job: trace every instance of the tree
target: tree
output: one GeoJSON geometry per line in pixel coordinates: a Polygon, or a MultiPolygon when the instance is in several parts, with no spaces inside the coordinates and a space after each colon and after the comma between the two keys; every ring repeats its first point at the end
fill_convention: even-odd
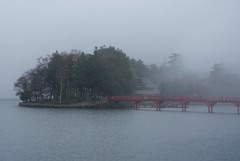
{"type": "Polygon", "coordinates": [[[90,64],[95,64],[89,69],[93,70],[89,72],[90,76],[88,79],[93,79],[89,81],[95,83],[92,83],[92,84],[106,95],[110,95],[117,94],[117,95],[130,94],[132,90],[133,73],[132,72],[129,59],[126,55],[126,54],[121,51],[123,50],[115,49],[115,47],[108,47],[108,48],[103,46],[98,49],[96,47],[93,57],[88,61],[93,61],[94,63],[91,62],[90,64]]]}
{"type": "Polygon", "coordinates": [[[28,71],[26,72],[19,78],[18,79],[14,84],[15,90],[16,92],[16,96],[19,96],[20,99],[25,102],[31,101],[32,95],[31,83],[30,76],[31,71],[28,71]]]}
{"type": "Polygon", "coordinates": [[[143,61],[139,59],[137,62],[135,59],[131,59],[130,62],[131,69],[133,74],[133,88],[135,88],[139,86],[142,86],[143,84],[142,79],[143,77],[147,77],[149,73],[148,68],[143,62],[143,61]]]}
{"type": "Polygon", "coordinates": [[[228,71],[223,63],[216,63],[212,66],[212,70],[210,72],[208,80],[209,80],[208,85],[208,92],[210,95],[219,96],[229,95],[230,96],[239,96],[239,85],[240,78],[229,71],[228,71]]]}
{"type": "Polygon", "coordinates": [[[182,55],[181,54],[173,53],[168,57],[169,59],[168,64],[169,62],[170,66],[175,67],[182,67],[183,63],[182,65],[182,55]]]}

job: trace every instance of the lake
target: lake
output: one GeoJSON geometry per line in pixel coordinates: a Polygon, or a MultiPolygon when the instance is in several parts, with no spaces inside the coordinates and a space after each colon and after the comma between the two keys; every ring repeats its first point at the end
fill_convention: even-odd
{"type": "Polygon", "coordinates": [[[17,107],[18,100],[0,100],[0,160],[3,161],[162,161],[240,161],[240,115],[237,115],[236,107],[229,104],[222,104],[214,106],[214,113],[207,113],[207,108],[203,105],[190,105],[186,112],[181,112],[180,108],[163,109],[162,111],[156,111],[150,108],[146,109],[133,110],[129,109],[73,109],[61,108],[57,109],[51,108],[35,108],[17,107]]]}

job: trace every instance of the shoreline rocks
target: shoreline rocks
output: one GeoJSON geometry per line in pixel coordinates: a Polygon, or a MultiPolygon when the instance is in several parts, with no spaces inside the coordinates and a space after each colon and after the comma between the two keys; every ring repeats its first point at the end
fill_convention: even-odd
{"type": "Polygon", "coordinates": [[[20,102],[18,105],[21,107],[44,108],[128,108],[131,107],[125,104],[120,104],[122,103],[117,104],[109,102],[103,101],[105,102],[99,101],[95,101],[93,102],[83,102],[67,104],[60,104],[46,103],[28,102],[20,102]]]}

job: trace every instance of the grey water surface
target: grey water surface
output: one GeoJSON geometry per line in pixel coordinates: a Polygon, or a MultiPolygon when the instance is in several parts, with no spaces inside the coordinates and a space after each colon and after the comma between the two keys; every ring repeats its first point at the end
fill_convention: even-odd
{"type": "Polygon", "coordinates": [[[207,107],[200,105],[190,105],[186,112],[181,112],[181,109],[164,109],[160,112],[153,109],[141,109],[137,110],[125,109],[69,109],[65,108],[61,109],[47,108],[26,108],[17,106],[19,100],[0,100],[0,161],[240,161],[240,115],[237,115],[236,107],[226,104],[214,106],[214,113],[207,113],[207,107]]]}

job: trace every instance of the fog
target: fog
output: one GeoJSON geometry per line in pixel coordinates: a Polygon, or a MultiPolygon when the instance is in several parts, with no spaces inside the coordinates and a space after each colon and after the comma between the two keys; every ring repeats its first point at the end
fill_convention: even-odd
{"type": "Polygon", "coordinates": [[[86,1],[80,0],[44,0],[40,1],[26,0],[19,1],[9,0],[0,0],[1,4],[0,9],[0,18],[1,22],[0,33],[0,51],[1,55],[0,64],[0,72],[1,76],[0,89],[0,98],[13,98],[14,94],[13,85],[17,78],[27,70],[35,66],[37,58],[58,51],[69,51],[72,49],[77,49],[87,53],[92,53],[95,46],[112,45],[123,50],[129,57],[142,60],[147,64],[153,64],[160,65],[164,63],[164,59],[172,53],[178,53],[182,55],[185,67],[195,73],[206,73],[210,71],[214,63],[222,62],[229,68],[237,72],[240,55],[240,34],[239,30],[240,26],[239,16],[240,1],[236,0],[158,0],[123,0],[119,1],[113,0],[90,0],[86,1]]]}

